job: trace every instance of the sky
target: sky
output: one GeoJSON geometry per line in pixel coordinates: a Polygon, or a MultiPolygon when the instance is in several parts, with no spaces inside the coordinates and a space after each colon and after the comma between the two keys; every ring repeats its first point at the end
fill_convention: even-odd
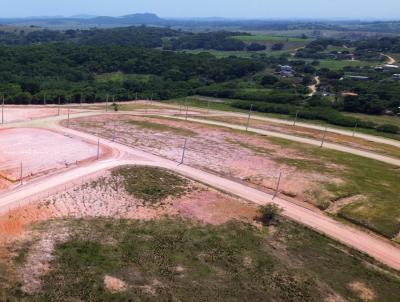
{"type": "Polygon", "coordinates": [[[400,0],[0,0],[0,17],[52,16],[60,15],[67,16],[82,14],[116,16],[128,14],[150,12],[155,13],[162,17],[184,18],[193,17],[258,18],[258,19],[283,18],[289,19],[319,18],[400,19],[400,0]]]}

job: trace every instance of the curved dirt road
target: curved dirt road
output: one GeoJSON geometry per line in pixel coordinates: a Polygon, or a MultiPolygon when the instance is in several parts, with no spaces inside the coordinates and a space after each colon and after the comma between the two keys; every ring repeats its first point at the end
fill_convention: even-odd
{"type": "Polygon", "coordinates": [[[397,63],[396,59],[395,59],[392,57],[388,55],[382,53],[381,55],[386,57],[387,59],[387,60],[386,64],[391,65],[393,65],[397,63]]]}
{"type": "MultiPolygon", "coordinates": [[[[145,165],[165,168],[202,183],[257,204],[263,205],[269,203],[274,203],[281,207],[284,215],[315,230],[369,255],[379,261],[400,271],[400,248],[387,240],[369,234],[341,223],[332,219],[320,212],[311,210],[289,202],[279,197],[273,199],[272,195],[246,186],[242,184],[184,165],[179,165],[175,162],[113,142],[102,140],[102,144],[116,151],[113,158],[100,161],[62,173],[31,182],[5,194],[0,195],[0,213],[20,205],[22,200],[28,201],[31,197],[39,195],[70,182],[77,181],[88,175],[107,169],[123,165],[145,165]]],[[[68,134],[72,134],[93,142],[97,142],[97,137],[59,126],[53,126],[52,128],[68,134]]]]}

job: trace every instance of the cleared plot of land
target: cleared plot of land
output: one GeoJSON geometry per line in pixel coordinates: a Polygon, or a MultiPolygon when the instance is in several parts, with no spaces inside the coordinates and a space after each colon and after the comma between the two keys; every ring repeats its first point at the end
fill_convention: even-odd
{"type": "Polygon", "coordinates": [[[279,191],[294,202],[306,202],[305,206],[313,205],[323,210],[331,210],[336,203],[340,205],[334,210],[337,215],[375,231],[394,240],[400,231],[400,208],[398,207],[400,192],[398,184],[400,177],[400,170],[393,166],[364,158],[331,150],[322,149],[289,141],[212,126],[207,126],[195,123],[167,119],[121,115],[116,118],[110,116],[97,116],[72,120],[71,127],[81,131],[96,133],[111,140],[115,122],[116,140],[124,144],[180,162],[184,141],[188,139],[185,161],[186,164],[244,182],[259,189],[271,191],[275,189],[280,171],[284,174],[279,191]],[[356,195],[360,196],[349,203],[341,202],[345,199],[356,195]]]}
{"type": "Polygon", "coordinates": [[[141,301],[163,301],[167,300],[192,301],[216,300],[231,301],[359,301],[367,297],[375,301],[395,302],[400,294],[399,275],[365,256],[312,231],[280,217],[270,226],[262,226],[253,220],[257,213],[254,206],[163,170],[152,168],[125,167],[108,172],[96,180],[0,217],[0,294],[5,300],[14,299],[25,301],[126,301],[134,299],[141,301]],[[171,195],[170,186],[178,187],[179,195],[171,195]],[[135,177],[139,174],[148,175],[143,179],[135,177]],[[41,220],[41,224],[30,225],[41,220]]]}
{"type": "MultiPolygon", "coordinates": [[[[97,155],[97,146],[80,140],[47,130],[28,128],[19,128],[17,129],[8,129],[0,130],[0,179],[6,180],[10,182],[14,182],[20,179],[21,170],[20,170],[22,162],[22,174],[23,178],[27,178],[35,176],[39,174],[44,174],[76,164],[83,161],[94,159],[97,155]]],[[[104,153],[105,149],[100,151],[104,153]]]]}
{"type": "MultiPolygon", "coordinates": [[[[329,133],[325,137],[325,141],[339,144],[359,149],[387,155],[398,158],[400,158],[400,149],[394,146],[372,142],[361,138],[346,136],[334,133],[329,133]]],[[[250,120],[250,127],[271,131],[315,139],[322,139],[324,136],[324,131],[307,128],[299,126],[294,127],[294,126],[258,120],[250,120]]],[[[213,116],[204,115],[197,117],[201,119],[223,122],[243,126],[247,125],[247,118],[228,116],[223,116],[211,115],[213,116]]]]}
{"type": "MultiPolygon", "coordinates": [[[[31,107],[12,107],[6,106],[4,109],[4,123],[20,121],[43,118],[58,115],[58,108],[53,108],[49,107],[47,108],[41,107],[37,108],[31,107]]],[[[60,108],[60,114],[67,114],[67,108],[60,108]]],[[[79,110],[70,110],[70,113],[77,113],[79,110]]],[[[0,120],[1,122],[1,117],[0,120]]]]}

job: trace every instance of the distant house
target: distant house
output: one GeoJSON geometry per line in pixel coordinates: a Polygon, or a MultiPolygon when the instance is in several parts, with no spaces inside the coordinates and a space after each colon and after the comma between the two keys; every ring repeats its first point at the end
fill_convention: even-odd
{"type": "Polygon", "coordinates": [[[280,69],[279,75],[280,74],[281,76],[288,77],[292,77],[294,76],[294,72],[293,67],[292,67],[288,65],[279,65],[280,69]]]}
{"type": "Polygon", "coordinates": [[[387,69],[399,69],[399,66],[398,65],[386,64],[382,66],[384,67],[382,68],[387,69]]]}
{"type": "Polygon", "coordinates": [[[366,81],[369,80],[369,77],[365,76],[355,75],[350,75],[352,76],[347,76],[346,78],[354,80],[362,81],[366,81]]]}
{"type": "Polygon", "coordinates": [[[400,80],[400,74],[393,74],[392,78],[396,80],[400,80]]]}

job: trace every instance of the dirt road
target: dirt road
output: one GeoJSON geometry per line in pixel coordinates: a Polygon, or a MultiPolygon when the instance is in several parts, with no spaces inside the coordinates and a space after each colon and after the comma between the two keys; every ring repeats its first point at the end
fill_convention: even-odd
{"type": "Polygon", "coordinates": [[[317,90],[317,88],[320,84],[320,78],[319,76],[315,76],[314,79],[314,84],[313,84],[309,86],[308,87],[311,92],[307,95],[310,97],[316,94],[317,90]]]}
{"type": "MultiPolygon", "coordinates": [[[[342,224],[317,211],[311,210],[289,202],[279,197],[274,199],[272,195],[260,191],[221,177],[184,165],[177,166],[177,163],[151,154],[115,143],[103,140],[104,145],[116,150],[114,158],[96,162],[92,164],[29,183],[10,192],[0,195],[0,212],[4,212],[10,208],[17,206],[25,199],[26,203],[32,197],[42,193],[50,191],[54,188],[74,181],[78,183],[81,178],[93,173],[122,165],[146,165],[160,167],[172,170],[182,175],[210,186],[237,196],[260,205],[274,203],[281,207],[284,215],[300,223],[308,226],[326,235],[363,252],[393,268],[400,270],[400,247],[386,240],[342,224]]],[[[54,126],[65,133],[76,135],[95,142],[97,138],[91,135],[72,130],[54,126]]]]}
{"type": "Polygon", "coordinates": [[[393,65],[397,63],[396,59],[395,59],[392,57],[388,55],[382,53],[381,55],[386,57],[387,59],[387,60],[386,64],[391,65],[393,65]]]}

